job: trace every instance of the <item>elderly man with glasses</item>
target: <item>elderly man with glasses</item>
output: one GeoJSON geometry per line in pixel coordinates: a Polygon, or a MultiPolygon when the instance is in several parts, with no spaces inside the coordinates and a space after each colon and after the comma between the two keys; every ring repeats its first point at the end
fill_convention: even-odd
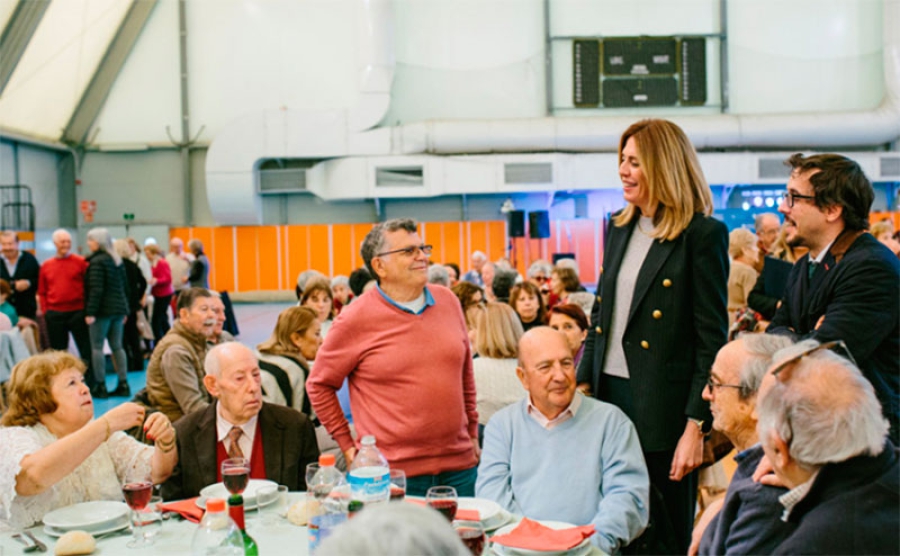
{"type": "Polygon", "coordinates": [[[797,153],[787,160],[792,169],[785,196],[779,210],[785,217],[786,240],[790,245],[808,247],[809,253],[797,261],[788,278],[781,305],[766,332],[792,335],[795,340],[814,339],[820,342],[844,340],[863,374],[872,384],[891,427],[891,435],[895,444],[900,442],[900,294],[900,262],[891,251],[866,232],[874,193],[870,182],[856,162],[837,154],[820,154],[807,157],[797,153]]]}
{"type": "Polygon", "coordinates": [[[775,355],[776,366],[763,382],[758,407],[758,434],[767,458],[777,476],[790,490],[778,499],[783,508],[781,519],[793,527],[792,532],[771,553],[778,554],[900,554],[900,461],[897,449],[887,437],[888,426],[872,386],[852,362],[825,348],[843,346],[841,342],[819,345],[808,340],[775,355]]]}
{"type": "Polygon", "coordinates": [[[423,244],[413,219],[394,219],[376,225],[362,241],[361,257],[377,283],[377,287],[364,293],[343,310],[330,329],[306,384],[308,396],[318,418],[339,444],[349,465],[357,451],[336,392],[348,378],[352,413],[359,436],[374,435],[378,446],[392,467],[406,471],[408,494],[424,495],[431,485],[455,486],[460,496],[473,496],[479,453],[475,385],[467,330],[459,301],[448,288],[428,287],[428,259],[433,246],[423,244]]]}
{"type": "Polygon", "coordinates": [[[760,334],[745,334],[720,349],[711,369],[707,385],[703,392],[703,399],[709,402],[713,418],[713,428],[725,434],[734,445],[737,452],[735,459],[737,466],[725,496],[708,507],[695,528],[689,554],[767,554],[785,538],[789,528],[777,519],[779,505],[778,498],[787,490],[754,482],[752,476],[764,454],[758,438],[756,408],[758,390],[776,352],[792,345],[791,340],[783,336],[760,334]]]}

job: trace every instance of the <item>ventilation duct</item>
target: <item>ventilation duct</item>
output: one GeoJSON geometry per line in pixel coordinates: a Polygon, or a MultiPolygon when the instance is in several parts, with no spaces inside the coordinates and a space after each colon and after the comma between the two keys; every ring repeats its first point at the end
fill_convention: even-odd
{"type": "Polygon", "coordinates": [[[880,174],[882,178],[900,178],[900,157],[881,157],[880,162],[880,174]]]}
{"type": "Polygon", "coordinates": [[[504,182],[507,184],[553,184],[553,168],[551,163],[508,163],[504,165],[504,182]]]}
{"type": "Polygon", "coordinates": [[[380,167],[376,168],[376,187],[388,187],[392,186],[407,187],[420,187],[424,185],[424,174],[422,165],[412,167],[380,167]]]}
{"type": "Polygon", "coordinates": [[[782,178],[786,181],[790,176],[790,169],[784,162],[783,158],[776,159],[774,158],[760,158],[758,161],[758,177],[762,179],[775,179],[782,178]]]}

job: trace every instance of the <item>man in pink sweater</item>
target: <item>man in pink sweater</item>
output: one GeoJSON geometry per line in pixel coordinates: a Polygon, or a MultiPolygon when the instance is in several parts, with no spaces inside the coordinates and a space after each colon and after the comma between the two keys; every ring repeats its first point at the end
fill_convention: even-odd
{"type": "Polygon", "coordinates": [[[468,336],[460,304],[452,291],[439,286],[426,286],[430,245],[423,245],[413,219],[395,219],[376,225],[363,242],[360,255],[379,284],[348,305],[334,322],[318,355],[306,386],[314,412],[341,447],[349,465],[357,451],[346,420],[338,402],[337,391],[348,378],[351,408],[358,436],[373,435],[392,468],[405,470],[409,495],[423,495],[431,485],[455,486],[460,496],[473,496],[478,459],[476,396],[468,336]]]}

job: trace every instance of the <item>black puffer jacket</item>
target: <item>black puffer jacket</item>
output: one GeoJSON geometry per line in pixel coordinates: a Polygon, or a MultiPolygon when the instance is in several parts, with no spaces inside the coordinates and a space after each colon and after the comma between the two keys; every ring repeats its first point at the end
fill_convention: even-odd
{"type": "Polygon", "coordinates": [[[124,265],[116,265],[112,257],[104,251],[96,251],[86,258],[89,264],[85,279],[85,316],[103,317],[123,315],[129,315],[128,293],[126,285],[126,277],[124,265]]]}

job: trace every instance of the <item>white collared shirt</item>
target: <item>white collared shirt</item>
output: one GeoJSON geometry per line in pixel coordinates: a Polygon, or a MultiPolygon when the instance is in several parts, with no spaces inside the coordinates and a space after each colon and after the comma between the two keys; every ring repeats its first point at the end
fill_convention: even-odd
{"type": "Polygon", "coordinates": [[[556,427],[573,418],[576,414],[582,402],[581,393],[576,391],[572,401],[569,406],[556,417],[552,419],[548,419],[532,402],[529,396],[527,411],[532,418],[545,429],[549,430],[556,427]]]}
{"type": "Polygon", "coordinates": [[[810,258],[809,261],[811,263],[821,264],[828,253],[830,249],[836,240],[836,239],[831,242],[823,249],[819,253],[815,258],[810,258]]]}
{"type": "Polygon", "coordinates": [[[251,458],[257,423],[258,414],[242,425],[235,425],[229,422],[222,414],[221,404],[217,402],[216,411],[217,440],[225,444],[226,453],[230,448],[230,442],[228,438],[229,433],[234,425],[242,429],[243,433],[238,442],[244,456],[249,461],[251,458]]]}
{"type": "Polygon", "coordinates": [[[787,522],[791,513],[796,505],[808,494],[817,476],[818,472],[817,470],[808,480],[787,492],[779,497],[779,501],[785,509],[781,517],[782,521],[787,522]]]}

